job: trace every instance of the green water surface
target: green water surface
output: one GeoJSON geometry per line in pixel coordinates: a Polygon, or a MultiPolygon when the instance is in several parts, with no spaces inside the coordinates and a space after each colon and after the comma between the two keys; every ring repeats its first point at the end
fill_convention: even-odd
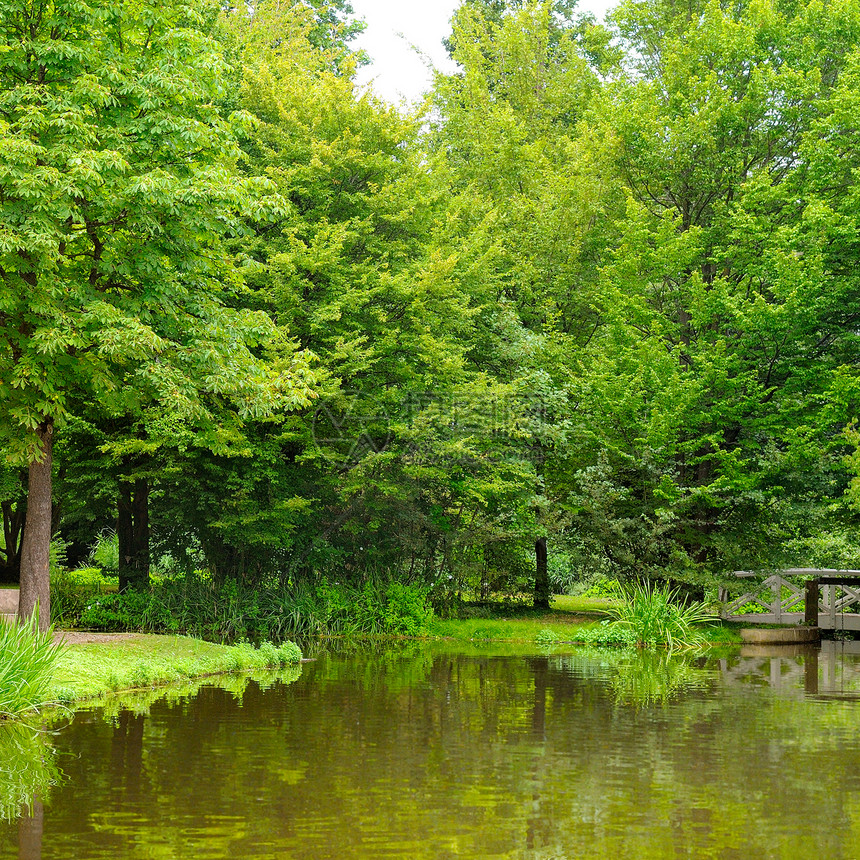
{"type": "Polygon", "coordinates": [[[860,657],[831,643],[820,653],[733,655],[722,660],[599,652],[557,653],[458,653],[435,646],[413,645],[355,655],[322,654],[295,678],[256,680],[122,709],[80,711],[32,739],[0,740],[8,821],[0,825],[0,857],[159,860],[170,858],[454,858],[860,858],[860,657]]]}

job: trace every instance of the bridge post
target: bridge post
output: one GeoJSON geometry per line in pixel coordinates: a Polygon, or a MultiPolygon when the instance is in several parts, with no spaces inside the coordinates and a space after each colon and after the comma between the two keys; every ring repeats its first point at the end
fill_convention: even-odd
{"type": "Polygon", "coordinates": [[[805,626],[818,626],[819,596],[819,583],[817,578],[805,582],[804,622],[805,626]]]}
{"type": "Polygon", "coordinates": [[[771,588],[773,599],[771,606],[771,610],[775,619],[775,623],[782,624],[782,597],[781,593],[782,587],[782,579],[778,576],[774,576],[771,588]]]}
{"type": "Polygon", "coordinates": [[[831,583],[827,585],[827,597],[825,602],[829,602],[829,626],[831,630],[836,630],[836,612],[837,594],[836,585],[831,583]]]}

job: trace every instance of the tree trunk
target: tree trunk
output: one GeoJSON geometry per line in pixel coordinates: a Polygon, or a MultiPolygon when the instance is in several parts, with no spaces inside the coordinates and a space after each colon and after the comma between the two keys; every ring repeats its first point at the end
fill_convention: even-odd
{"type": "Polygon", "coordinates": [[[541,609],[550,609],[550,588],[548,572],[547,549],[547,541],[546,537],[541,537],[535,542],[536,564],[536,570],[533,607],[541,609]]]}
{"type": "Polygon", "coordinates": [[[148,505],[149,489],[147,479],[138,478],[133,485],[128,482],[120,483],[119,490],[117,530],[119,549],[119,587],[122,592],[129,588],[142,590],[149,587],[150,562],[148,505]]]}
{"type": "Polygon", "coordinates": [[[131,483],[123,482],[119,484],[117,511],[118,567],[120,592],[126,590],[133,579],[133,572],[132,565],[134,554],[134,538],[131,483]]]}
{"type": "Polygon", "coordinates": [[[38,606],[38,626],[41,631],[47,630],[50,625],[50,577],[49,562],[51,535],[52,493],[52,459],[53,419],[45,419],[37,431],[41,446],[40,459],[31,463],[29,467],[27,506],[27,515],[22,538],[20,572],[20,587],[18,617],[22,621],[30,619],[38,606]]]}
{"type": "Polygon", "coordinates": [[[136,479],[133,503],[134,533],[136,570],[137,574],[136,580],[141,588],[148,588],[150,583],[150,537],[148,507],[149,495],[149,486],[146,478],[136,479]]]}

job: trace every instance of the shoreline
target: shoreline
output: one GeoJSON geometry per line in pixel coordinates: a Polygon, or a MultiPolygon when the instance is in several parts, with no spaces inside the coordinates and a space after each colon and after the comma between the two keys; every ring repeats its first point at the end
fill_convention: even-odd
{"type": "Polygon", "coordinates": [[[136,633],[102,633],[78,631],[55,631],[55,642],[61,651],[49,690],[48,701],[58,706],[83,704],[107,696],[161,688],[176,684],[197,682],[216,676],[263,670],[271,671],[300,666],[303,656],[297,645],[289,640],[278,647],[265,642],[258,648],[248,644],[224,645],[184,636],[136,633]]]}
{"type": "MultiPolygon", "coordinates": [[[[50,701],[58,705],[80,705],[109,696],[196,682],[217,676],[258,670],[275,670],[307,662],[298,646],[289,641],[278,647],[265,643],[259,649],[247,644],[223,645],[187,636],[126,632],[55,630],[54,641],[62,650],[50,689],[50,701]]],[[[347,637],[353,639],[380,641],[445,642],[466,647],[497,644],[534,647],[538,652],[553,648],[626,647],[621,643],[595,641],[588,631],[601,628],[600,621],[561,611],[537,618],[496,617],[452,620],[434,619],[426,637],[347,637]],[[577,629],[579,635],[572,636],[572,628],[577,629]]],[[[707,650],[741,645],[740,635],[732,628],[716,625],[708,629],[707,650]]]]}

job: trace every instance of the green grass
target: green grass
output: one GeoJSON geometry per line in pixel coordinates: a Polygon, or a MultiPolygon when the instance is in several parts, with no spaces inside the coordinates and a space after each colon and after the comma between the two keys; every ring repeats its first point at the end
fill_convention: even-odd
{"type": "Polygon", "coordinates": [[[0,717],[15,717],[42,706],[51,699],[50,692],[51,677],[56,665],[62,657],[62,648],[53,644],[53,631],[41,633],[35,625],[0,622],[0,717]]]}
{"type": "Polygon", "coordinates": [[[618,603],[618,599],[605,597],[596,597],[579,595],[575,596],[567,595],[556,595],[551,598],[551,609],[558,611],[605,615],[610,608],[618,603]]]}
{"type": "Polygon", "coordinates": [[[530,618],[524,617],[494,618],[450,619],[434,619],[430,627],[431,636],[468,641],[486,640],[518,642],[534,642],[543,631],[549,630],[557,637],[557,641],[574,641],[584,630],[599,627],[599,622],[576,623],[564,618],[555,620],[548,614],[541,617],[530,618]]]}
{"type": "Polygon", "coordinates": [[[675,648],[699,647],[707,643],[702,625],[713,617],[706,606],[700,603],[683,604],[679,601],[678,590],[648,581],[634,584],[625,590],[624,599],[610,610],[612,625],[628,631],[633,637],[637,646],[652,648],[658,647],[675,648]]]}
{"type": "Polygon", "coordinates": [[[301,652],[293,642],[287,642],[278,647],[265,642],[258,648],[245,644],[226,646],[180,636],[141,635],[129,638],[118,638],[110,641],[68,645],[58,662],[49,691],[52,702],[67,703],[101,697],[110,692],[155,687],[212,675],[256,669],[275,668],[298,663],[301,659],[301,652]]]}
{"type": "MultiPolygon", "coordinates": [[[[462,642],[490,642],[535,643],[542,646],[573,644],[635,645],[637,638],[632,628],[625,632],[621,627],[614,630],[604,622],[612,617],[613,611],[622,605],[620,601],[611,599],[558,596],[552,598],[550,611],[535,610],[529,607],[480,606],[466,607],[471,617],[456,619],[433,619],[430,625],[430,636],[462,642]]],[[[741,642],[736,626],[725,624],[714,618],[694,625],[702,645],[733,645],[741,642]]]]}

